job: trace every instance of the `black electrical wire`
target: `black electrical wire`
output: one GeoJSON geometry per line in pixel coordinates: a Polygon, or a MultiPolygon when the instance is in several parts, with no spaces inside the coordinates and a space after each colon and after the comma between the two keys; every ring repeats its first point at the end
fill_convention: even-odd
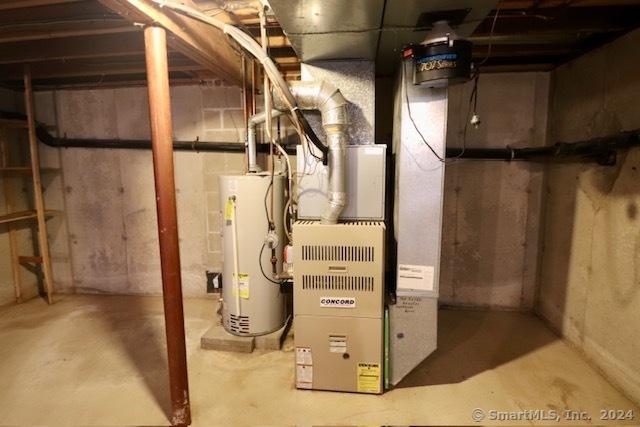
{"type": "Polygon", "coordinates": [[[274,284],[283,285],[284,281],[281,282],[272,280],[272,279],[267,276],[263,268],[262,261],[262,257],[266,244],[264,243],[263,242],[260,252],[258,260],[258,265],[259,263],[260,270],[265,279],[274,284]]]}
{"type": "Polygon", "coordinates": [[[268,224],[268,230],[270,230],[270,226],[272,222],[269,214],[268,205],[267,201],[269,193],[273,185],[273,177],[272,177],[269,185],[265,193],[264,200],[264,204],[265,212],[268,224]]]}
{"type": "MultiPolygon", "coordinates": [[[[296,108],[295,111],[299,121],[301,123],[304,132],[312,143],[323,153],[322,160],[323,164],[326,165],[328,161],[328,147],[323,144],[322,143],[317,136],[304,116],[300,110],[296,108]]],[[[312,154],[316,159],[320,159],[319,158],[312,153],[312,154]]]]}
{"type": "Polygon", "coordinates": [[[478,66],[485,64],[490,57],[492,52],[493,41],[493,37],[496,23],[498,16],[500,12],[500,4],[498,4],[498,6],[494,15],[490,31],[488,49],[487,48],[487,53],[483,60],[479,63],[478,62],[478,66]]]}
{"type": "Polygon", "coordinates": [[[432,146],[428,143],[426,139],[418,127],[412,116],[408,94],[408,89],[406,81],[407,80],[406,71],[406,61],[403,60],[403,79],[405,96],[409,118],[413,125],[415,129],[421,138],[423,142],[429,149],[433,154],[439,161],[444,163],[446,160],[437,153],[432,146]]]}
{"type": "Polygon", "coordinates": [[[465,154],[466,148],[468,126],[470,122],[470,115],[473,110],[473,116],[477,115],[477,101],[479,73],[476,71],[473,78],[474,80],[474,85],[472,91],[470,95],[468,104],[467,113],[465,117],[465,123],[463,132],[462,145],[460,153],[453,158],[454,160],[462,158],[465,154]]]}
{"type": "MultiPolygon", "coordinates": [[[[268,228],[267,232],[271,232],[273,224],[269,216],[268,205],[267,201],[269,193],[273,186],[273,174],[271,180],[268,187],[264,197],[264,203],[265,213],[267,217],[268,224],[268,228]]],[[[280,285],[284,282],[275,281],[268,277],[264,271],[262,263],[262,257],[266,244],[263,242],[258,258],[258,262],[261,272],[265,279],[272,283],[280,285]]]]}

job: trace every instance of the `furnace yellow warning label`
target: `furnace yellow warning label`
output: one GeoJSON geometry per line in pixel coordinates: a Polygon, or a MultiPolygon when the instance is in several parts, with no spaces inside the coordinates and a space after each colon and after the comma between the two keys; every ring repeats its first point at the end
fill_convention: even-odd
{"type": "Polygon", "coordinates": [[[380,364],[362,363],[358,363],[357,370],[357,391],[363,393],[380,393],[381,380],[380,377],[380,364]]]}

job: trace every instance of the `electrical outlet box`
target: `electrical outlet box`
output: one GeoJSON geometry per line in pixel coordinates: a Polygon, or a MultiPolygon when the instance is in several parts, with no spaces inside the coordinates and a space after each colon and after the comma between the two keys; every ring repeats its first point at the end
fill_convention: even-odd
{"type": "Polygon", "coordinates": [[[221,292],[222,288],[222,273],[216,272],[206,271],[207,287],[207,293],[217,293],[221,292]]]}

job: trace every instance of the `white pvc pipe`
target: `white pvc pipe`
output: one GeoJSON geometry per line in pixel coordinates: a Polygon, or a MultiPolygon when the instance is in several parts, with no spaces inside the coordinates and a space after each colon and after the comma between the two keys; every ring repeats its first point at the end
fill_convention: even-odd
{"type": "Polygon", "coordinates": [[[237,223],[236,219],[237,217],[236,204],[234,199],[231,199],[232,209],[232,223],[233,227],[232,238],[232,243],[234,262],[234,280],[233,280],[235,295],[236,311],[238,318],[241,316],[240,291],[239,286],[239,259],[237,229],[237,223]]]}
{"type": "MultiPolygon", "coordinates": [[[[262,170],[257,163],[257,152],[256,129],[257,125],[263,123],[267,120],[266,113],[263,111],[250,117],[247,126],[247,141],[248,163],[249,164],[248,169],[250,173],[260,172],[262,170]]],[[[271,117],[277,117],[285,113],[279,110],[271,110],[271,117]]]]}

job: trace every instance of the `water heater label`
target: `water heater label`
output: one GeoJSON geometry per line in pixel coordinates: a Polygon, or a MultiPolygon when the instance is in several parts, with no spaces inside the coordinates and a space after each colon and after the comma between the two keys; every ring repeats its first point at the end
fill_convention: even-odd
{"type": "Polygon", "coordinates": [[[320,307],[327,308],[356,308],[356,299],[353,297],[320,297],[320,307]]]}
{"type": "MultiPolygon", "coordinates": [[[[248,299],[250,290],[250,275],[246,274],[239,273],[237,280],[237,289],[239,293],[240,298],[248,299]]],[[[236,295],[235,288],[234,290],[234,296],[236,295]]]]}

